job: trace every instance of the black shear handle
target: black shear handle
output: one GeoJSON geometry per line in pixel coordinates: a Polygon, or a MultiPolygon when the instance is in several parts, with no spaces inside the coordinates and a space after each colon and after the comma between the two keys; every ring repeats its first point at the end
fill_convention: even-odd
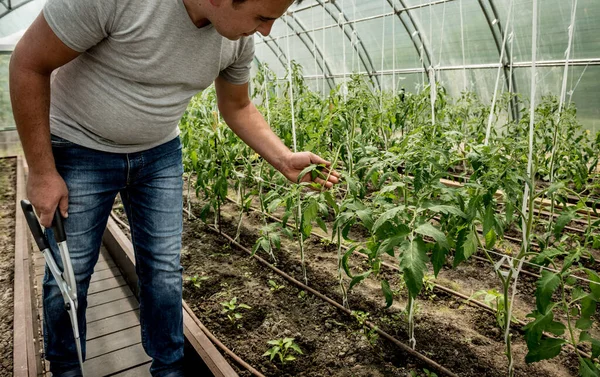
{"type": "Polygon", "coordinates": [[[28,200],[21,200],[21,206],[25,216],[27,222],[36,243],[41,251],[49,248],[49,245],[35,214],[33,207],[28,200]]]}
{"type": "MultiPolygon", "coordinates": [[[[48,242],[35,214],[32,204],[27,200],[21,200],[21,206],[27,222],[36,243],[41,251],[49,248],[48,242]]],[[[58,209],[57,209],[54,216],[52,227],[55,239],[57,243],[62,242],[66,240],[66,233],[65,235],[63,220],[58,209]]]]}
{"type": "Polygon", "coordinates": [[[64,229],[63,218],[58,208],[57,208],[54,215],[52,226],[54,237],[57,243],[61,242],[66,241],[66,234],[64,229]]]}

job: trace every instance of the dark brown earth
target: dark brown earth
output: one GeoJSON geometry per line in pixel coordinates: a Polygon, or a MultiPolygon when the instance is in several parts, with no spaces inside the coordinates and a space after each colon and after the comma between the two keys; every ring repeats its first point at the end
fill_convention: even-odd
{"type": "MultiPolygon", "coordinates": [[[[357,321],[309,294],[304,294],[296,287],[264,267],[211,231],[200,221],[185,221],[182,261],[186,278],[198,276],[199,288],[189,281],[184,284],[184,297],[201,321],[222,341],[237,354],[267,376],[405,376],[413,370],[423,375],[425,366],[400,351],[395,345],[379,339],[370,344],[357,321]],[[283,367],[261,355],[269,348],[267,341],[291,336],[305,353],[283,367]],[[228,319],[220,303],[234,298],[252,308],[239,310],[243,317],[233,325],[228,319]],[[285,288],[275,292],[269,289],[268,280],[273,280],[285,288]]],[[[416,349],[461,376],[505,376],[507,364],[502,334],[495,323],[495,316],[465,304],[453,296],[438,292],[426,292],[419,298],[416,317],[416,349]]],[[[370,278],[353,289],[350,296],[350,309],[367,312],[377,325],[403,342],[407,342],[406,305],[406,289],[400,287],[398,275],[390,272],[383,272],[395,291],[395,304],[386,310],[378,281],[370,278]]],[[[337,255],[335,247],[318,240],[307,240],[307,268],[309,285],[337,301],[342,302],[336,277],[337,255]]],[[[565,351],[555,360],[528,365],[523,362],[527,349],[521,335],[516,331],[513,335],[513,350],[516,361],[516,376],[577,376],[577,359],[565,351]]],[[[484,266],[474,263],[462,265],[458,270],[446,270],[439,279],[454,283],[446,286],[474,291],[495,285],[493,272],[484,266]]],[[[295,242],[283,239],[283,249],[277,253],[277,267],[302,280],[298,248],[295,242]]],[[[252,213],[243,219],[241,242],[250,249],[258,236],[261,219],[252,213]]],[[[238,213],[235,206],[226,204],[223,208],[223,229],[230,235],[235,234],[238,213]]],[[[532,282],[523,285],[525,302],[517,306],[516,313],[525,314],[532,303],[532,282]]],[[[357,258],[352,264],[357,271],[362,267],[357,258]]],[[[248,372],[239,370],[241,376],[250,376],[248,372]]],[[[197,213],[198,207],[194,204],[191,211],[197,213]]]]}
{"type": "Polygon", "coordinates": [[[0,159],[0,377],[4,377],[13,376],[13,317],[14,313],[13,302],[14,272],[15,213],[16,177],[16,160],[13,158],[0,159]]]}
{"type": "MultiPolygon", "coordinates": [[[[506,359],[503,353],[503,338],[493,316],[466,305],[449,295],[426,293],[419,299],[416,320],[417,350],[461,376],[506,376],[506,359]]],[[[306,312],[298,319],[294,304],[297,298],[295,288],[283,297],[277,292],[277,298],[271,303],[267,283],[270,273],[254,262],[246,263],[247,257],[233,249],[225,259],[215,262],[200,251],[217,242],[216,250],[227,244],[215,235],[206,233],[206,226],[193,221],[185,231],[183,264],[187,275],[211,276],[211,271],[227,271],[228,276],[236,281],[247,300],[268,313],[283,313],[273,316],[288,326],[292,335],[302,340],[322,337],[321,333],[313,334],[312,328],[323,322],[323,313],[306,312]],[[223,268],[223,262],[234,269],[223,268]],[[258,278],[259,283],[246,283],[258,278]],[[203,245],[196,249],[192,245],[203,245]],[[195,241],[200,236],[202,241],[195,241]]],[[[408,337],[405,311],[407,292],[399,287],[395,304],[389,309],[385,309],[378,280],[368,280],[353,290],[350,296],[350,309],[367,312],[377,325],[400,340],[406,342],[408,337]]],[[[337,254],[334,246],[312,239],[307,241],[307,265],[309,285],[337,301],[342,302],[336,276],[337,254]]],[[[345,350],[342,342],[343,355],[327,355],[328,348],[336,338],[330,339],[315,350],[326,362],[313,370],[296,370],[288,375],[322,376],[329,375],[342,376],[363,375],[340,367],[350,365],[366,365],[358,356],[371,355],[363,349],[355,349],[361,342],[351,342],[349,350],[345,350]],[[328,369],[327,361],[334,362],[328,369]]],[[[577,360],[566,354],[555,360],[529,365],[523,362],[527,350],[522,338],[516,332],[513,348],[517,366],[517,376],[576,376],[577,360]]],[[[285,375],[279,370],[271,370],[260,357],[262,349],[256,349],[256,344],[265,344],[269,337],[264,332],[249,330],[226,343],[254,366],[260,365],[272,376],[285,375]]],[[[232,334],[214,317],[223,319],[218,303],[213,296],[228,290],[223,288],[208,295],[186,297],[186,301],[191,302],[201,320],[222,339],[230,339],[232,334]]],[[[364,349],[386,350],[377,357],[393,365],[419,370],[423,367],[389,343],[379,340],[376,347],[370,347],[365,339],[364,349]]],[[[302,281],[299,254],[295,242],[283,241],[283,250],[278,253],[277,267],[302,281]]],[[[258,234],[261,219],[255,214],[251,214],[243,220],[241,243],[251,249],[258,234]]],[[[226,205],[223,209],[223,228],[229,234],[234,234],[237,220],[236,206],[226,205]]],[[[365,375],[399,375],[387,364],[381,368],[370,359],[365,375]]],[[[356,321],[342,315],[335,321],[352,325],[345,331],[350,335],[359,329],[356,321]]],[[[393,288],[400,286],[398,276],[384,271],[393,288]]],[[[361,264],[358,260],[353,263],[358,272],[361,264]]],[[[188,283],[186,292],[196,290],[188,283]]],[[[278,337],[282,334],[279,328],[278,337]]]]}

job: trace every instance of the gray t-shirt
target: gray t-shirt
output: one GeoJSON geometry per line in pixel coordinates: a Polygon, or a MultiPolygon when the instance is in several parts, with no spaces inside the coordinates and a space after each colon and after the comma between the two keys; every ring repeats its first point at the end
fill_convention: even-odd
{"type": "Polygon", "coordinates": [[[82,54],[58,70],[51,87],[50,127],[53,134],[83,146],[108,152],[129,153],[148,149],[173,139],[179,132],[177,125],[190,100],[195,94],[211,85],[219,75],[235,85],[248,82],[251,63],[254,56],[253,37],[244,37],[237,41],[231,41],[218,34],[212,25],[197,29],[189,17],[182,0],[49,0],[45,5],[43,13],[49,25],[64,44],[82,54]]]}

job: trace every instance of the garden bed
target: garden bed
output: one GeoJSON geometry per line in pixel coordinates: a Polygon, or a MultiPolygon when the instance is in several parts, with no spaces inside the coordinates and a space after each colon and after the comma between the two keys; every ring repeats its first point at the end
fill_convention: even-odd
{"type": "Polygon", "coordinates": [[[16,191],[16,158],[4,158],[0,160],[0,184],[0,377],[9,376],[13,376],[13,316],[14,310],[13,303],[15,236],[15,213],[16,191]]]}
{"type": "MultiPolygon", "coordinates": [[[[223,342],[237,354],[267,376],[404,376],[413,371],[423,376],[425,366],[386,340],[370,338],[356,319],[341,312],[284,280],[237,249],[199,220],[185,220],[184,225],[184,239],[182,257],[185,277],[184,298],[202,322],[223,342]],[[304,353],[283,367],[261,355],[271,347],[266,342],[286,337],[293,337],[304,353]],[[236,310],[243,316],[233,324],[224,312],[222,303],[234,299],[252,308],[236,310]],[[282,288],[276,291],[269,279],[282,288]]],[[[461,300],[448,294],[426,291],[419,298],[416,326],[417,350],[461,376],[504,376],[506,368],[503,338],[493,315],[467,305],[461,300]]],[[[386,310],[377,280],[367,280],[354,288],[350,295],[350,309],[363,311],[382,329],[404,342],[408,339],[405,314],[406,292],[398,291],[394,306],[386,310]]],[[[335,246],[315,239],[307,240],[307,266],[309,286],[341,303],[336,274],[337,258],[335,246]]],[[[576,374],[578,360],[566,351],[554,360],[527,365],[523,362],[527,348],[521,336],[515,330],[513,345],[517,376],[571,376],[576,374]]],[[[474,262],[463,266],[451,275],[457,289],[476,281],[482,286],[495,285],[494,273],[474,262]]],[[[296,244],[282,239],[283,249],[277,255],[277,267],[303,281],[296,244]]],[[[262,222],[257,213],[244,217],[240,242],[252,249],[262,222]]],[[[222,207],[222,224],[224,232],[234,236],[237,225],[238,207],[229,204],[222,207]]],[[[391,272],[384,272],[392,286],[399,286],[399,276],[391,272]]],[[[528,299],[515,314],[527,313],[527,306],[536,304],[528,299]]],[[[532,294],[533,283],[523,282],[528,288],[526,294],[532,294]]],[[[250,375],[241,370],[240,375],[250,375]]],[[[194,206],[192,213],[200,209],[194,206]]]]}
{"type": "MultiPolygon", "coordinates": [[[[434,296],[426,292],[420,296],[416,325],[417,350],[461,376],[504,376],[506,371],[502,334],[497,328],[494,316],[463,304],[453,296],[440,294],[434,296]]],[[[219,246],[228,243],[211,235],[202,235],[203,224],[191,223],[192,231],[204,238],[201,242],[203,248],[194,248],[195,237],[186,230],[185,250],[191,257],[184,255],[183,263],[187,275],[192,276],[203,270],[210,278],[211,271],[221,277],[222,264],[227,262],[229,275],[233,274],[240,282],[240,295],[247,294],[249,306],[254,300],[266,313],[286,313],[280,315],[291,328],[292,334],[302,340],[311,340],[310,325],[295,325],[306,320],[306,314],[296,315],[293,310],[297,292],[291,287],[286,296],[270,299],[268,281],[271,277],[251,261],[243,262],[246,257],[234,251],[224,260],[213,261],[210,255],[216,253],[219,246]],[[258,274],[258,283],[252,283],[256,277],[247,273],[258,274]],[[209,250],[209,254],[202,253],[202,249],[209,250]],[[210,240],[218,242],[211,247],[210,240]]],[[[377,280],[368,280],[354,288],[349,297],[351,309],[366,312],[379,327],[403,341],[408,340],[406,320],[404,312],[406,292],[400,291],[393,306],[386,310],[377,280]]],[[[420,371],[420,366],[392,345],[380,340],[371,347],[363,334],[349,342],[349,347],[337,355],[332,355],[333,365],[318,365],[315,370],[327,375],[349,375],[338,371],[342,366],[368,364],[374,361],[368,359],[364,360],[365,350],[377,353],[377,348],[385,351],[376,356],[394,365],[420,371]]],[[[307,253],[306,257],[309,285],[337,301],[341,302],[336,275],[337,261],[335,246],[311,239],[307,244],[307,253]]],[[[570,376],[576,374],[577,359],[566,354],[555,360],[529,365],[523,362],[527,349],[523,339],[516,335],[513,346],[517,362],[517,375],[558,376],[570,376]]],[[[264,331],[247,331],[241,334],[230,334],[222,325],[223,317],[217,307],[219,299],[215,299],[214,295],[232,288],[225,286],[210,295],[200,297],[197,315],[210,327],[212,322],[220,328],[215,330],[221,339],[229,339],[235,344],[237,337],[257,340],[245,343],[254,345],[267,344],[264,331]]],[[[283,250],[277,254],[278,260],[277,267],[302,281],[299,253],[295,243],[282,240],[283,250]]],[[[257,215],[249,215],[243,222],[241,243],[250,248],[254,245],[261,224],[257,215]]],[[[229,205],[223,207],[223,228],[228,234],[235,234],[237,207],[229,205]]],[[[357,321],[351,318],[343,318],[346,326],[338,326],[337,331],[346,333],[341,339],[347,339],[361,330],[357,321]]],[[[256,349],[251,359],[235,345],[235,349],[252,364],[256,362],[269,365],[259,356],[267,349],[256,349]]],[[[399,287],[399,275],[384,271],[392,287],[399,287]]],[[[484,281],[494,278],[493,274],[489,274],[475,267],[481,274],[475,279],[484,281]]],[[[324,345],[332,342],[316,342],[315,353],[325,352],[324,345]]],[[[384,375],[394,375],[393,370],[385,367],[381,370],[384,375]]],[[[372,364],[365,370],[376,370],[376,366],[372,364]]],[[[327,314],[320,319],[327,322],[327,314]]],[[[311,364],[311,360],[297,364],[311,364]]],[[[287,334],[276,333],[270,336],[287,334]]]]}

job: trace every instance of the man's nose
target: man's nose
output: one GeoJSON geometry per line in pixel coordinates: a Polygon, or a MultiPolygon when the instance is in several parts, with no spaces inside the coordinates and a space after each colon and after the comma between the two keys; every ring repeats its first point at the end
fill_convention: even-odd
{"type": "Polygon", "coordinates": [[[270,20],[270,21],[263,22],[257,29],[258,32],[265,37],[269,35],[273,26],[274,22],[274,20],[270,20]]]}

